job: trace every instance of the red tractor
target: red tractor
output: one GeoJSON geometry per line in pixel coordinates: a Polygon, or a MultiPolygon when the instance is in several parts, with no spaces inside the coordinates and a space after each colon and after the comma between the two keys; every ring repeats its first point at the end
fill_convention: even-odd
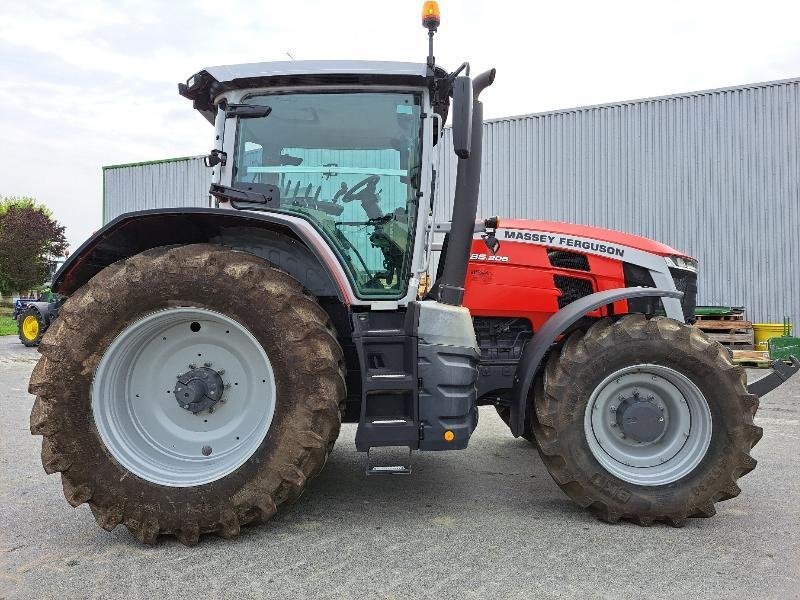
{"type": "Polygon", "coordinates": [[[52,289],[68,299],[44,337],[29,388],[36,397],[31,416],[31,433],[43,436],[42,461],[47,473],[61,473],[65,496],[73,507],[87,502],[100,526],[109,530],[121,524],[146,544],[167,533],[190,545],[206,532],[235,537],[242,525],[265,521],[303,492],[307,481],[321,470],[344,422],[357,423],[355,447],[372,458],[369,473],[408,473],[410,452],[465,449],[477,424],[479,405],[495,405],[514,434],[535,441],[553,478],[571,498],[603,519],[681,525],[690,517],[713,515],[714,503],[738,495],[737,479],[756,467],[749,451],[763,433],[752,421],[759,401],[723,348],[690,325],[695,300],[696,262],[679,252],[647,240],[586,227],[490,219],[476,226],[483,130],[481,94],[494,82],[494,69],[472,77],[467,62],[451,73],[436,65],[431,44],[440,20],[435,2],[426,2],[422,18],[431,39],[427,62],[299,61],[210,67],[197,73],[178,89],[214,127],[214,147],[207,158],[218,208],[157,209],[122,215],[91,237],[58,271],[52,289]],[[428,270],[434,234],[434,150],[451,115],[453,148],[459,159],[448,243],[435,284],[423,298],[417,292],[428,270]],[[404,460],[376,463],[375,449],[402,448],[404,460]]]}

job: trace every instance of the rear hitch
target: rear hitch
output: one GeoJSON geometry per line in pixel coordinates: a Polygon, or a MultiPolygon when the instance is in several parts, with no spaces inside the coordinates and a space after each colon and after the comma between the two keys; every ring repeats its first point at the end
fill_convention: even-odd
{"type": "Polygon", "coordinates": [[[794,356],[789,356],[790,364],[783,360],[775,360],[772,364],[772,373],[754,382],[747,386],[747,391],[760,397],[765,395],[781,385],[787,381],[800,370],[800,360],[794,356]]]}

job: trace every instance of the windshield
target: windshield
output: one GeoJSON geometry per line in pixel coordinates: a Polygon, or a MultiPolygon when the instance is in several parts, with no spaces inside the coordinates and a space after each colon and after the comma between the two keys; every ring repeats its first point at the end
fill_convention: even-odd
{"type": "Polygon", "coordinates": [[[273,111],[266,117],[239,120],[233,187],[255,191],[264,190],[268,184],[280,189],[280,210],[301,216],[315,224],[340,256],[354,283],[358,297],[394,299],[404,296],[407,288],[417,211],[420,170],[421,97],[418,93],[384,92],[357,92],[264,94],[247,98],[246,103],[269,105],[273,111]]]}

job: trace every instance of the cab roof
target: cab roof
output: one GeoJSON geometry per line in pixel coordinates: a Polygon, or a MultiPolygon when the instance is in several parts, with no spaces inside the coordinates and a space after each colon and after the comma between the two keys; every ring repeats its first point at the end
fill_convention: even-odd
{"type": "Polygon", "coordinates": [[[208,67],[189,78],[186,83],[179,84],[179,93],[193,101],[194,107],[212,123],[216,112],[213,100],[219,94],[232,89],[242,89],[266,86],[344,84],[352,85],[385,83],[411,85],[424,85],[428,71],[425,63],[382,61],[338,60],[310,60],[306,61],[283,61],[252,63],[208,67]]]}
{"type": "Polygon", "coordinates": [[[236,79],[254,77],[270,77],[292,75],[335,75],[348,74],[425,77],[427,72],[426,63],[382,61],[341,60],[304,60],[300,61],[282,61],[251,63],[211,67],[204,69],[219,82],[229,82],[236,79]]]}

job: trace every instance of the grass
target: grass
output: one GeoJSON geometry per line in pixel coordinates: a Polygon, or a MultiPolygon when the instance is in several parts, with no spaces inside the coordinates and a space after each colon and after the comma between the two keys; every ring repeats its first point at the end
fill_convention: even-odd
{"type": "Polygon", "coordinates": [[[0,336],[9,335],[17,335],[17,325],[15,321],[9,316],[0,316],[0,336]]]}

